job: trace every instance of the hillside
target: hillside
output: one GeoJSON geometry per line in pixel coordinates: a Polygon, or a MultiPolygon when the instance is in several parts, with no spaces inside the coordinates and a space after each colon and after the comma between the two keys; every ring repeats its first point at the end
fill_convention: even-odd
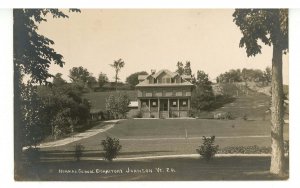
{"type": "MultiPolygon", "coordinates": [[[[83,97],[89,100],[91,104],[92,105],[91,110],[105,110],[105,102],[107,97],[111,94],[115,94],[117,92],[115,91],[106,91],[104,92],[92,92],[84,94],[83,97]]],[[[135,90],[129,90],[127,91],[120,91],[126,93],[127,93],[131,101],[136,101],[137,99],[137,94],[135,90]]]]}
{"type": "Polygon", "coordinates": [[[254,83],[250,83],[240,82],[238,83],[222,83],[213,85],[213,90],[215,95],[219,95],[226,96],[232,99],[231,101],[225,104],[219,108],[214,110],[210,112],[210,115],[220,112],[227,112],[231,113],[234,118],[242,119],[245,118],[254,120],[255,119],[264,120],[270,118],[270,113],[268,111],[270,104],[270,100],[271,100],[269,92],[270,90],[270,86],[259,86],[254,83]]]}

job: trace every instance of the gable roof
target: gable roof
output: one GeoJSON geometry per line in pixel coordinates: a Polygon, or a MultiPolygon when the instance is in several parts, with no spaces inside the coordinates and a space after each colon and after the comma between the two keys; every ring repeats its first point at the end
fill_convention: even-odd
{"type": "Polygon", "coordinates": [[[177,86],[193,86],[193,84],[187,80],[190,80],[187,78],[191,78],[191,76],[186,76],[184,77],[183,75],[181,76],[177,73],[172,72],[166,69],[163,69],[152,75],[142,75],[138,77],[140,81],[140,83],[135,86],[137,87],[152,86],[156,87],[160,87],[177,86]],[[166,73],[166,74],[171,76],[173,78],[177,76],[179,76],[184,80],[180,83],[164,83],[156,84],[158,83],[149,84],[147,81],[147,80],[150,76],[154,78],[156,78],[162,74],[162,73],[166,73]],[[141,77],[143,76],[145,76],[146,77],[141,77]],[[141,81],[140,79],[141,78],[141,81]]]}
{"type": "Polygon", "coordinates": [[[161,70],[156,73],[152,75],[151,76],[155,78],[156,78],[163,73],[165,73],[171,76],[172,78],[178,75],[177,73],[174,73],[166,69],[163,69],[161,70]]]}

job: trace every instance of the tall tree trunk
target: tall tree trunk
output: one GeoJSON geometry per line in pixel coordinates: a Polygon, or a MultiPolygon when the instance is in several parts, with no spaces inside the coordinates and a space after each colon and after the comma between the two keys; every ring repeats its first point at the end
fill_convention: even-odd
{"type": "Polygon", "coordinates": [[[272,153],[271,160],[270,173],[280,176],[284,176],[284,153],[283,130],[283,91],[282,68],[282,51],[280,45],[274,43],[273,48],[272,71],[272,95],[271,118],[271,141],[272,153]]]}

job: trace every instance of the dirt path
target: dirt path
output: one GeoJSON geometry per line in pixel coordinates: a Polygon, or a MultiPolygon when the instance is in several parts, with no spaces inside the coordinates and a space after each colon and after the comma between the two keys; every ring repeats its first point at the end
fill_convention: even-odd
{"type": "Polygon", "coordinates": [[[79,133],[70,137],[60,140],[44,143],[41,144],[36,147],[43,148],[52,147],[63,146],[80,140],[88,138],[97,134],[100,133],[104,132],[114,127],[115,124],[121,120],[109,120],[111,121],[106,121],[102,122],[98,125],[94,127],[93,128],[81,133],[79,133]],[[107,124],[105,125],[103,127],[103,124],[107,124]]]}

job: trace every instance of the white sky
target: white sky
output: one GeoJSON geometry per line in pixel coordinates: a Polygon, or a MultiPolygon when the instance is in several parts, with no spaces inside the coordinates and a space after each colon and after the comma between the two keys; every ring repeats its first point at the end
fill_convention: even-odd
{"type": "MultiPolygon", "coordinates": [[[[263,46],[261,54],[251,58],[247,58],[245,49],[239,48],[239,42],[241,34],[238,28],[233,22],[232,14],[234,10],[230,9],[151,9],[146,10],[140,9],[108,9],[102,10],[90,9],[83,9],[81,13],[69,13],[70,19],[55,19],[49,18],[47,22],[42,23],[39,28],[39,32],[51,39],[55,42],[54,48],[64,56],[65,66],[61,68],[55,65],[51,66],[50,71],[52,74],[59,72],[63,74],[63,78],[68,79],[69,69],[76,66],[83,66],[96,77],[101,72],[106,73],[111,81],[113,79],[114,71],[109,65],[115,60],[122,58],[125,62],[125,66],[120,73],[120,77],[123,82],[131,74],[138,71],[145,71],[150,72],[151,69],[168,69],[175,72],[177,61],[191,61],[192,71],[203,70],[213,79],[220,74],[230,69],[243,68],[254,68],[263,69],[267,66],[271,66],[272,52],[271,47],[263,46]]],[[[283,71],[284,77],[284,83],[288,85],[288,57],[286,54],[283,59],[284,61],[283,71]]]]}

